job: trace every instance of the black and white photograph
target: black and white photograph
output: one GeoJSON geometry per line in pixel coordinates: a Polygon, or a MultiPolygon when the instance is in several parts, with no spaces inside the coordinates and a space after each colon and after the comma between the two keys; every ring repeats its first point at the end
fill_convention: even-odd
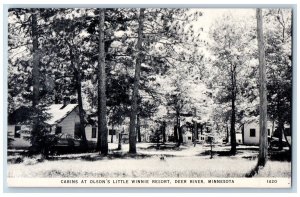
{"type": "Polygon", "coordinates": [[[58,8],[9,8],[7,14],[7,110],[6,144],[7,156],[7,183],[9,187],[114,187],[219,188],[292,188],[292,148],[294,143],[292,126],[293,88],[293,7],[272,8],[200,8],[132,7],[120,8],[98,7],[58,8]]]}

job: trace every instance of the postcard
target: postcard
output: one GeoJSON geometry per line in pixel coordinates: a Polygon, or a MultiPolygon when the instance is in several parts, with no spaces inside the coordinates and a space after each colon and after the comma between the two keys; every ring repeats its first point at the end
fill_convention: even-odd
{"type": "Polygon", "coordinates": [[[165,8],[138,7],[126,8],[117,7],[109,8],[8,8],[7,69],[7,183],[8,187],[81,187],[202,188],[292,188],[292,143],[296,143],[292,136],[292,126],[293,20],[293,8],[165,8]]]}

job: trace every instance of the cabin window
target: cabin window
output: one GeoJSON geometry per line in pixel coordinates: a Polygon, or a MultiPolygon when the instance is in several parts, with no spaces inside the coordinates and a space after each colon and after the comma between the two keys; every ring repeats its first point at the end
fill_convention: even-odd
{"type": "Polygon", "coordinates": [[[191,140],[193,138],[189,137],[188,136],[188,140],[191,140]]]}
{"type": "Polygon", "coordinates": [[[62,127],[61,126],[57,126],[55,132],[55,134],[59,134],[62,133],[62,127]]]}
{"type": "Polygon", "coordinates": [[[269,136],[271,135],[270,130],[271,129],[267,129],[268,133],[268,137],[269,136]]]}
{"type": "Polygon", "coordinates": [[[250,129],[250,137],[255,137],[256,135],[256,130],[254,129],[250,129]]]}
{"type": "Polygon", "coordinates": [[[94,127],[92,129],[92,138],[96,138],[96,135],[97,129],[98,128],[94,127]]]}
{"type": "Polygon", "coordinates": [[[20,133],[17,133],[17,131],[21,130],[21,126],[15,126],[15,130],[14,137],[16,138],[20,138],[20,133]]]}

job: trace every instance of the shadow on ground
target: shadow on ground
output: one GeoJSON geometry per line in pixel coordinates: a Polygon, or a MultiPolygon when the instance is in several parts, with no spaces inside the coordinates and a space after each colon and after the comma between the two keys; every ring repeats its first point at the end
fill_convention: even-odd
{"type": "Polygon", "coordinates": [[[153,145],[146,147],[141,147],[138,149],[145,150],[172,150],[179,151],[187,149],[187,147],[181,146],[179,147],[175,144],[153,144],[153,145]]]}
{"type": "MultiPolygon", "coordinates": [[[[242,147],[244,148],[237,148],[237,151],[235,155],[232,154],[229,149],[227,150],[218,150],[214,151],[213,149],[212,155],[215,157],[227,157],[232,156],[236,157],[241,158],[252,160],[257,159],[259,153],[258,150],[260,149],[251,147],[252,148],[248,148],[242,147]]],[[[291,152],[288,150],[268,150],[268,159],[272,161],[291,161],[291,152]]],[[[210,150],[206,150],[197,155],[198,156],[207,156],[211,155],[211,151],[210,150]]]]}

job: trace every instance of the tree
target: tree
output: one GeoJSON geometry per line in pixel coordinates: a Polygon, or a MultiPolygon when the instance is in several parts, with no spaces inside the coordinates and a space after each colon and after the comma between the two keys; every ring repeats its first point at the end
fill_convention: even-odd
{"type": "Polygon", "coordinates": [[[259,8],[256,9],[257,27],[257,34],[258,48],[259,70],[259,95],[260,99],[259,112],[259,124],[260,128],[259,145],[259,152],[257,164],[253,170],[249,173],[250,174],[245,175],[250,177],[254,175],[259,171],[260,167],[264,167],[267,161],[268,145],[267,121],[267,91],[266,87],[267,81],[266,73],[265,50],[264,40],[263,27],[262,10],[259,8]]]}
{"type": "Polygon", "coordinates": [[[47,94],[51,88],[47,82],[48,82],[47,78],[49,73],[47,57],[51,56],[51,50],[47,50],[49,42],[45,38],[49,33],[48,29],[43,27],[50,25],[51,24],[50,19],[56,13],[51,9],[9,9],[9,31],[12,33],[9,38],[9,69],[10,73],[9,80],[9,102],[10,113],[23,106],[29,107],[28,109],[29,117],[23,117],[29,119],[26,123],[32,126],[30,140],[32,145],[29,152],[36,153],[40,153],[47,157],[48,151],[47,152],[48,144],[45,138],[49,131],[46,128],[45,122],[49,117],[45,110],[49,103],[49,99],[47,98],[47,94]],[[44,84],[40,82],[44,80],[44,84]],[[19,78],[15,79],[16,75],[19,78]]]}
{"type": "Polygon", "coordinates": [[[240,97],[242,92],[243,82],[249,78],[248,73],[244,71],[249,64],[251,58],[249,56],[248,52],[250,44],[251,39],[249,38],[249,34],[245,32],[246,27],[243,21],[233,22],[233,18],[231,15],[227,15],[220,21],[216,22],[211,32],[213,40],[211,47],[214,57],[212,58],[212,62],[213,66],[217,71],[215,86],[217,86],[217,91],[216,102],[222,104],[230,104],[230,132],[231,154],[236,154],[236,129],[237,115],[238,111],[237,106],[239,99],[245,99],[240,97]]]}
{"type": "Polygon", "coordinates": [[[140,10],[138,24],[139,22],[138,29],[138,34],[137,49],[138,53],[136,61],[134,83],[132,95],[130,120],[129,135],[129,152],[135,154],[136,152],[136,135],[135,124],[136,126],[137,105],[138,93],[140,76],[140,72],[142,60],[142,47],[143,31],[144,13],[145,9],[141,8],[140,10]]]}
{"type": "Polygon", "coordinates": [[[284,131],[284,125],[287,124],[291,125],[292,99],[292,54],[291,50],[292,46],[292,27],[291,20],[292,14],[290,9],[272,9],[265,12],[265,43],[266,53],[267,75],[268,80],[267,85],[268,93],[267,97],[268,101],[268,118],[278,125],[273,135],[279,138],[279,150],[283,148],[282,138],[287,135],[284,131]]]}
{"type": "MultiPolygon", "coordinates": [[[[54,20],[53,25],[54,35],[55,35],[52,39],[56,41],[56,45],[59,49],[56,50],[56,59],[60,59],[56,62],[61,65],[57,66],[58,67],[68,63],[69,67],[62,67],[59,72],[54,72],[54,79],[55,81],[60,78],[63,78],[63,85],[61,80],[57,83],[58,85],[55,89],[54,98],[56,104],[64,95],[65,97],[77,94],[77,100],[79,111],[79,118],[80,122],[79,127],[79,132],[76,136],[81,138],[82,142],[82,148],[87,151],[88,147],[88,143],[86,138],[85,127],[85,112],[83,106],[83,102],[82,83],[85,79],[84,78],[84,70],[87,66],[86,65],[86,59],[84,55],[85,45],[82,36],[79,35],[86,28],[85,23],[87,22],[83,12],[83,16],[75,17],[73,12],[80,12],[80,9],[75,10],[71,9],[60,9],[58,13],[64,16],[57,20],[54,20]],[[69,14],[73,18],[66,18],[65,16],[69,14]],[[65,82],[69,79],[69,83],[65,82]]],[[[53,66],[54,71],[56,66],[53,66]]]]}
{"type": "Polygon", "coordinates": [[[265,51],[265,49],[263,32],[262,11],[262,10],[258,8],[256,11],[257,23],[257,37],[258,41],[259,61],[259,81],[260,87],[259,85],[260,104],[259,111],[260,117],[259,121],[260,129],[260,140],[259,153],[257,166],[265,166],[265,165],[267,161],[267,146],[268,148],[267,142],[268,144],[267,138],[268,134],[267,133],[267,93],[266,84],[267,80],[266,75],[265,51]]]}
{"type": "Polygon", "coordinates": [[[108,143],[107,139],[108,135],[106,117],[106,80],[105,65],[105,61],[104,40],[104,33],[105,9],[100,9],[99,20],[99,51],[98,72],[98,137],[97,146],[100,147],[101,154],[106,155],[108,154],[108,143]]]}

